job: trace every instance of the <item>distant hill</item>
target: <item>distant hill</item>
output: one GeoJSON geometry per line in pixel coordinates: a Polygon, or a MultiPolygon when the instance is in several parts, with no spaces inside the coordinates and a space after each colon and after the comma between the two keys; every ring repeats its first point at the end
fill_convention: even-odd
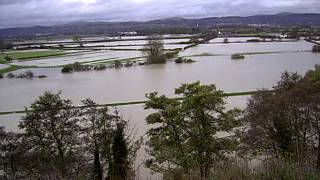
{"type": "Polygon", "coordinates": [[[93,34],[114,34],[118,32],[136,31],[140,32],[153,31],[157,32],[163,28],[180,29],[184,28],[205,27],[213,27],[219,25],[243,25],[260,24],[276,26],[291,26],[320,25],[320,14],[310,13],[299,14],[291,13],[279,13],[281,14],[269,15],[259,15],[244,17],[237,16],[221,17],[214,17],[199,19],[187,19],[178,17],[161,19],[144,22],[76,22],[64,25],[46,26],[23,27],[0,29],[0,38],[15,37],[23,37],[41,35],[63,35],[84,34],[88,35],[93,34]]]}

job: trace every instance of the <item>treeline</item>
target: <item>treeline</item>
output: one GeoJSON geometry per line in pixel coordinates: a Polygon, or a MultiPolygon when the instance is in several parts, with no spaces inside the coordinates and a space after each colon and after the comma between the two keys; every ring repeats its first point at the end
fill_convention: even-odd
{"type": "Polygon", "coordinates": [[[96,108],[96,103],[89,99],[83,100],[82,104],[88,108],[82,109],[74,109],[71,101],[66,99],[62,99],[59,94],[54,94],[47,92],[44,95],[39,97],[30,107],[29,111],[26,110],[26,114],[20,121],[19,126],[21,133],[6,132],[3,127],[0,130],[0,150],[1,162],[0,171],[1,179],[105,179],[130,179],[134,177],[134,162],[136,153],[140,146],[142,140],[133,136],[132,130],[128,128],[127,121],[123,120],[117,111],[112,112],[107,108],[96,108]]]}
{"type": "MultiPolygon", "coordinates": [[[[250,98],[245,110],[237,109],[226,109],[226,98],[223,91],[217,89],[215,85],[202,85],[198,82],[189,84],[183,84],[175,90],[175,94],[182,99],[172,99],[154,92],[146,95],[148,99],[145,108],[153,111],[146,119],[149,128],[146,133],[145,148],[149,158],[144,162],[146,167],[163,175],[163,179],[175,180],[184,179],[235,179],[240,180],[253,179],[281,179],[285,180],[298,179],[320,179],[320,66],[316,65],[314,69],[301,76],[296,73],[283,73],[280,80],[271,92],[262,90],[250,98]]],[[[20,122],[21,133],[14,133],[1,130],[1,167],[5,179],[115,179],[119,180],[132,179],[135,175],[133,165],[136,153],[142,141],[129,134],[127,122],[120,117],[118,111],[112,112],[107,108],[99,107],[90,99],[82,101],[85,106],[81,109],[74,109],[70,100],[62,99],[59,94],[46,93],[35,101],[20,122]]]]}

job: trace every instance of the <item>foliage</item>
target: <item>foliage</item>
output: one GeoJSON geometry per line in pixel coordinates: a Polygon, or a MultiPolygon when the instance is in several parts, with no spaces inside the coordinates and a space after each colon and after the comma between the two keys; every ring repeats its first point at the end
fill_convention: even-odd
{"type": "Polygon", "coordinates": [[[189,43],[193,44],[194,43],[199,43],[200,39],[199,41],[199,37],[195,36],[192,36],[189,41],[189,43]]]}
{"type": "Polygon", "coordinates": [[[11,62],[13,59],[11,56],[7,55],[3,58],[8,62],[11,62]]]}
{"type": "Polygon", "coordinates": [[[69,65],[64,65],[61,71],[63,73],[72,73],[73,72],[73,68],[72,65],[68,64],[69,65]]]}
{"type": "Polygon", "coordinates": [[[3,74],[0,73],[0,79],[4,78],[3,74]]]}
{"type": "Polygon", "coordinates": [[[222,91],[216,89],[215,85],[202,85],[198,82],[191,84],[184,84],[175,91],[176,95],[181,95],[184,99],[180,101],[176,99],[170,99],[165,96],[159,96],[155,93],[148,94],[147,97],[149,100],[146,104],[146,109],[153,109],[157,111],[146,118],[146,122],[154,128],[149,129],[147,133],[148,139],[147,143],[149,147],[148,152],[152,158],[147,161],[147,165],[155,171],[170,174],[179,169],[186,173],[193,171],[200,172],[200,177],[208,177],[210,170],[216,161],[224,159],[227,152],[231,152],[237,143],[232,135],[225,137],[218,137],[218,132],[222,131],[231,133],[235,127],[240,125],[239,117],[241,112],[237,109],[225,111],[225,102],[222,91]]]}
{"type": "Polygon", "coordinates": [[[108,176],[112,179],[118,180],[127,179],[129,166],[128,158],[129,152],[127,143],[125,138],[124,129],[124,125],[118,123],[114,134],[111,155],[111,161],[109,164],[109,172],[108,176]]]}
{"type": "MultiPolygon", "coordinates": [[[[23,170],[23,165],[27,164],[27,158],[22,156],[23,148],[23,143],[20,139],[20,134],[11,132],[6,132],[4,128],[0,126],[0,171],[2,171],[5,178],[6,179],[15,179],[20,178],[19,174],[16,172],[21,172],[23,170]]],[[[1,174],[0,177],[1,179],[1,174]]]]}
{"type": "Polygon", "coordinates": [[[177,57],[179,58],[175,59],[175,63],[183,63],[184,61],[185,60],[181,57],[177,57]]]}
{"type": "Polygon", "coordinates": [[[25,77],[29,79],[34,77],[34,76],[33,72],[29,70],[30,71],[27,71],[24,73],[25,77]]]}
{"type": "Polygon", "coordinates": [[[82,101],[83,105],[83,109],[75,109],[70,100],[61,98],[60,94],[54,94],[47,92],[41,96],[26,110],[26,114],[20,122],[19,126],[22,133],[20,134],[6,132],[0,127],[0,171],[3,170],[5,176],[14,179],[88,179],[102,180],[106,177],[114,179],[121,174],[120,179],[128,179],[134,176],[133,164],[135,160],[137,151],[140,147],[142,140],[135,138],[133,134],[127,133],[128,127],[127,121],[123,120],[118,114],[118,110],[111,114],[108,108],[98,108],[97,104],[92,100],[88,99],[82,101]]]}
{"type": "Polygon", "coordinates": [[[229,42],[228,38],[225,38],[223,42],[225,43],[229,43],[229,42]]]}
{"type": "Polygon", "coordinates": [[[247,42],[261,42],[261,40],[259,39],[251,39],[247,40],[247,42]]]}
{"type": "Polygon", "coordinates": [[[319,53],[320,51],[320,45],[314,45],[312,49],[312,52],[317,53],[319,53]]]}
{"type": "Polygon", "coordinates": [[[246,57],[242,54],[233,54],[231,57],[231,59],[243,59],[246,57]]]}
{"type": "Polygon", "coordinates": [[[78,139],[79,128],[78,111],[72,108],[72,104],[70,100],[61,99],[60,94],[53,94],[49,92],[45,92],[44,95],[39,97],[30,107],[32,111],[26,111],[26,115],[21,119],[19,126],[24,132],[22,141],[29,142],[29,152],[37,155],[33,162],[29,162],[35,170],[32,175],[35,177],[47,177],[52,175],[62,178],[71,178],[74,176],[73,172],[80,170],[77,158],[79,158],[79,154],[76,150],[80,143],[78,139]]]}
{"type": "Polygon", "coordinates": [[[107,68],[106,66],[101,64],[102,65],[98,65],[94,66],[94,70],[99,70],[97,71],[104,70],[107,68]]]}
{"type": "Polygon", "coordinates": [[[320,110],[319,106],[320,98],[320,67],[317,65],[314,70],[308,71],[304,77],[299,76],[298,74],[285,72],[275,88],[275,93],[259,93],[253,96],[249,101],[245,118],[248,122],[250,126],[244,137],[244,141],[247,146],[244,151],[250,152],[254,155],[268,155],[277,158],[282,158],[294,161],[300,164],[308,164],[312,167],[315,163],[316,167],[320,168],[320,124],[319,126],[320,110]]]}
{"type": "Polygon", "coordinates": [[[122,63],[118,60],[115,60],[114,62],[114,66],[115,68],[119,68],[122,67],[122,63]]]}
{"type": "Polygon", "coordinates": [[[6,77],[12,79],[10,78],[14,78],[16,76],[12,73],[8,73],[6,77]]]}
{"type": "Polygon", "coordinates": [[[163,38],[160,36],[149,36],[147,42],[147,44],[143,48],[147,50],[143,52],[145,52],[147,56],[147,60],[148,64],[152,64],[165,63],[166,61],[166,57],[164,53],[164,51],[163,38]]]}
{"type": "Polygon", "coordinates": [[[179,58],[175,59],[175,63],[179,63],[177,64],[184,63],[191,63],[195,62],[195,61],[189,58],[177,57],[179,58]]]}

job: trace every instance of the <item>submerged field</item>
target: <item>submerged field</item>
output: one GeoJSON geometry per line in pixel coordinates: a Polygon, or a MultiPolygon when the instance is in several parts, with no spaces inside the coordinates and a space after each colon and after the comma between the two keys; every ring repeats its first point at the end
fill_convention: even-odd
{"type": "MultiPolygon", "coordinates": [[[[228,93],[250,91],[263,88],[271,89],[279,79],[281,73],[285,71],[304,73],[316,64],[320,64],[320,54],[311,52],[313,44],[304,41],[280,42],[267,42],[247,43],[248,38],[228,38],[232,43],[225,44],[219,39],[213,40],[206,44],[202,44],[180,52],[179,56],[188,56],[197,62],[189,64],[176,64],[171,60],[165,64],[125,67],[118,69],[108,69],[101,71],[79,72],[68,74],[62,74],[60,66],[77,62],[84,64],[107,64],[115,60],[128,61],[143,61],[145,56],[140,50],[101,50],[97,51],[91,50],[75,50],[71,53],[67,51],[54,53],[66,53],[61,55],[23,61],[17,60],[9,64],[0,64],[0,69],[27,67],[36,75],[44,74],[49,77],[45,79],[0,79],[0,100],[6,103],[0,103],[0,111],[22,110],[31,103],[40,95],[47,91],[58,92],[62,89],[62,96],[70,98],[75,104],[79,104],[82,99],[89,97],[101,104],[145,100],[145,93],[157,91],[170,97],[175,97],[174,89],[182,83],[188,83],[199,81],[204,84],[213,84],[228,93]],[[235,53],[245,54],[245,59],[239,60],[231,60],[231,55],[235,53]]],[[[145,117],[151,112],[144,110],[143,105],[130,105],[118,107],[124,117],[129,120],[131,125],[136,127],[139,135],[144,134],[147,128],[145,117]]],[[[12,115],[0,116],[0,126],[5,126],[10,130],[17,130],[18,119],[23,115],[12,115]]],[[[228,97],[228,108],[235,107],[245,108],[249,96],[228,97]]],[[[23,73],[27,69],[19,69],[13,73],[23,73]]],[[[44,55],[49,52],[44,51],[36,53],[44,55]]],[[[165,44],[165,46],[174,46],[178,44],[165,44]]],[[[142,174],[149,174],[146,169],[142,174]]],[[[141,44],[136,47],[143,47],[141,44]]]]}

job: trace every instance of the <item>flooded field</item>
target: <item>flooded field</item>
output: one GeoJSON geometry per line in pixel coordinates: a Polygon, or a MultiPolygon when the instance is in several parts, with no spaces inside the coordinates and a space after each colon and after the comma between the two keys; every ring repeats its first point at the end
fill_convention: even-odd
{"type": "Polygon", "coordinates": [[[283,52],[292,52],[311,51],[313,44],[307,42],[302,40],[294,42],[269,42],[247,43],[242,43],[220,44],[201,44],[195,47],[182,52],[181,55],[184,56],[200,55],[205,53],[209,53],[219,55],[231,55],[235,53],[260,53],[283,52]]]}
{"type": "MultiPolygon", "coordinates": [[[[201,44],[181,52],[179,56],[191,56],[195,63],[187,64],[177,64],[172,60],[164,64],[159,65],[135,66],[117,69],[107,69],[103,71],[77,72],[70,74],[61,74],[61,68],[46,68],[52,66],[58,66],[77,62],[81,62],[86,64],[103,63],[116,59],[133,58],[137,60],[143,60],[141,51],[116,51],[106,50],[100,51],[78,52],[74,54],[20,62],[13,62],[12,64],[24,66],[36,66],[44,68],[29,68],[35,75],[47,75],[45,79],[36,78],[32,80],[22,79],[11,79],[5,78],[0,80],[0,111],[22,110],[46,91],[58,92],[62,90],[62,96],[70,99],[76,104],[80,104],[81,99],[90,98],[99,103],[128,102],[129,101],[144,100],[146,93],[157,91],[170,97],[174,97],[174,89],[182,83],[188,83],[199,81],[204,84],[214,84],[226,92],[235,92],[250,91],[263,88],[271,89],[279,79],[282,72],[287,71],[303,74],[316,64],[320,64],[320,54],[310,52],[313,44],[301,40],[296,42],[264,42],[259,43],[201,44]],[[235,53],[247,53],[244,60],[231,60],[230,55],[235,53]]],[[[142,136],[147,128],[145,118],[150,112],[144,110],[143,104],[118,107],[124,118],[129,120],[131,126],[136,127],[138,136],[142,136]]],[[[0,126],[4,126],[9,130],[18,131],[18,122],[22,115],[10,115],[0,116],[0,126]]],[[[245,108],[249,96],[241,96],[228,98],[228,108],[235,107],[245,108]]],[[[141,177],[151,176],[148,170],[144,169],[139,172],[141,177]]],[[[246,41],[246,38],[230,38],[231,41],[246,41]]],[[[138,161],[142,163],[144,155],[138,155],[138,161]]],[[[26,68],[14,72],[18,73],[26,71],[26,68]]],[[[164,44],[172,47],[182,45],[164,44]]],[[[122,48],[133,47],[143,47],[141,46],[125,46],[122,48]]],[[[8,66],[0,64],[0,69],[8,66]]],[[[220,42],[220,38],[211,42],[220,42]]]]}
{"type": "Polygon", "coordinates": [[[25,61],[19,62],[13,62],[12,64],[16,65],[25,66],[37,66],[42,67],[59,66],[67,64],[69,64],[77,62],[89,62],[93,61],[102,60],[126,58],[130,58],[141,57],[142,53],[139,51],[115,51],[101,50],[103,51],[98,51],[86,52],[68,55],[60,57],[51,57],[38,60],[25,61]]]}

